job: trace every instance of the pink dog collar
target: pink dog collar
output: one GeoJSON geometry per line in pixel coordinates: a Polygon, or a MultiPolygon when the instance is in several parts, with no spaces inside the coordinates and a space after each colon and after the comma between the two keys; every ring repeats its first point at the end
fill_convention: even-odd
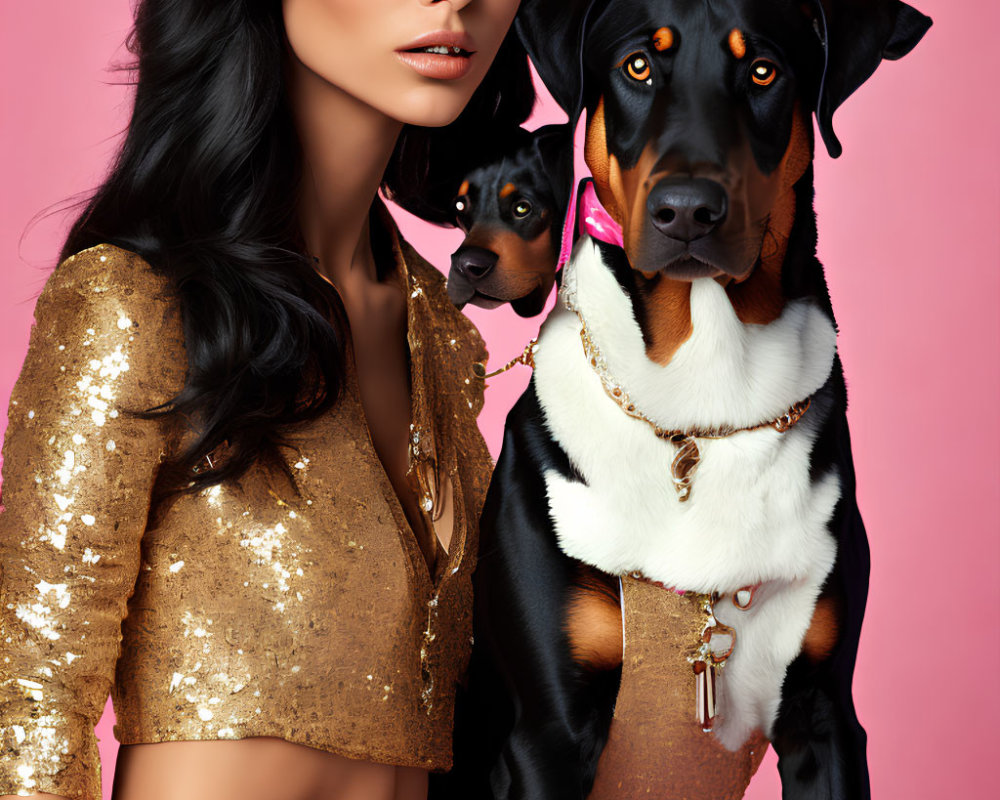
{"type": "Polygon", "coordinates": [[[599,200],[592,179],[584,181],[583,191],[578,200],[574,189],[563,231],[558,268],[562,268],[568,261],[572,250],[573,234],[577,216],[579,216],[579,231],[599,240],[619,247],[623,247],[623,235],[621,227],[608,213],[599,200]]]}
{"type": "Polygon", "coordinates": [[[623,233],[621,227],[610,215],[603,206],[598,198],[593,182],[589,181],[586,185],[580,200],[580,213],[579,224],[581,233],[585,232],[595,239],[623,248],[623,233]]]}

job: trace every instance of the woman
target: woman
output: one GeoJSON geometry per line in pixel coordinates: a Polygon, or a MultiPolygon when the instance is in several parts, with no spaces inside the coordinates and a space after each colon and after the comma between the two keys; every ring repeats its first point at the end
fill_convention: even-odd
{"type": "Polygon", "coordinates": [[[518,0],[142,0],[133,37],[139,74],[132,122],[113,171],[73,227],[56,270],[39,301],[29,354],[10,404],[1,524],[0,794],[99,798],[100,784],[93,730],[109,689],[114,697],[121,743],[114,796],[130,798],[422,798],[429,772],[450,767],[453,690],[468,655],[475,520],[489,476],[490,460],[474,423],[482,401],[483,342],[448,302],[441,277],[402,241],[375,193],[379,187],[418,214],[439,207],[465,162],[527,116],[533,101],[524,56],[507,32],[518,0]]]}

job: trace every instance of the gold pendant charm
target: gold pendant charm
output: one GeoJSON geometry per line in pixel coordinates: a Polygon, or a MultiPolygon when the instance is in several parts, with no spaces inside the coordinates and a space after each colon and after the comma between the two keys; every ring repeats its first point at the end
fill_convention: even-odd
{"type": "Polygon", "coordinates": [[[704,732],[711,731],[716,713],[716,667],[710,663],[707,664],[703,661],[697,661],[694,665],[696,680],[696,688],[697,718],[704,732]]]}
{"type": "Polygon", "coordinates": [[[700,454],[695,437],[679,433],[669,436],[669,441],[678,449],[671,464],[671,478],[678,495],[679,502],[686,502],[690,497],[693,478],[700,461],[700,454]]]}
{"type": "Polygon", "coordinates": [[[696,682],[696,718],[704,731],[708,732],[712,730],[718,702],[717,683],[717,675],[722,669],[735,648],[736,636],[732,628],[721,623],[715,618],[713,606],[719,595],[698,594],[693,597],[700,605],[702,610],[706,615],[706,622],[699,645],[694,656],[689,659],[693,666],[696,682]]]}
{"type": "MultiPolygon", "coordinates": [[[[662,428],[638,409],[626,390],[610,373],[606,359],[591,336],[583,316],[576,302],[575,290],[572,273],[563,284],[560,295],[566,307],[576,313],[580,321],[579,333],[586,358],[599,379],[606,395],[631,417],[642,421],[652,427],[657,438],[671,442],[677,450],[671,464],[671,479],[680,502],[685,502],[690,498],[694,474],[700,461],[700,455],[696,439],[724,439],[738,433],[772,428],[780,433],[785,433],[796,425],[811,405],[811,398],[797,402],[778,418],[751,426],[738,428],[722,425],[713,429],[673,430],[662,428]]],[[[525,363],[533,366],[533,352],[536,340],[532,340],[521,355],[496,372],[486,376],[487,378],[511,368],[515,363],[525,363]]]]}

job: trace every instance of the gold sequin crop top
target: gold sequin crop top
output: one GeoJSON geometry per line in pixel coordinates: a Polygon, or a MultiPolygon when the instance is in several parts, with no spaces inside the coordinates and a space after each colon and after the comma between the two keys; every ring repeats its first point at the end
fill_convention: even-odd
{"type": "MultiPolygon", "coordinates": [[[[179,307],[162,280],[139,255],[99,244],[60,263],[38,301],[28,355],[11,399],[4,455],[0,533],[0,795],[41,792],[99,800],[100,772],[94,729],[110,690],[117,716],[116,736],[122,744],[270,736],[355,758],[432,769],[450,768],[454,692],[471,650],[471,577],[476,554],[477,520],[493,464],[475,422],[483,401],[485,349],[477,330],[447,299],[443,277],[394,233],[395,277],[406,289],[412,396],[409,471],[450,481],[454,522],[447,560],[432,574],[368,435],[353,364],[336,408],[291,435],[293,447],[284,453],[290,473],[256,466],[240,480],[157,504],[151,497],[159,466],[184,435],[175,417],[145,420],[128,413],[159,405],[183,386],[186,364],[179,307]]],[[[428,493],[419,504],[425,516],[436,500],[428,493]]]]}

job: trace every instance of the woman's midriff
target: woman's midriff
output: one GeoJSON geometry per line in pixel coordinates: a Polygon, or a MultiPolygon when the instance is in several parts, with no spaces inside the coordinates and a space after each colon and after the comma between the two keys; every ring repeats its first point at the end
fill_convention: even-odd
{"type": "Polygon", "coordinates": [[[188,741],[122,746],[119,751],[112,800],[294,800],[427,800],[428,771],[412,767],[401,767],[356,760],[271,737],[260,737],[233,741],[188,741]]]}

